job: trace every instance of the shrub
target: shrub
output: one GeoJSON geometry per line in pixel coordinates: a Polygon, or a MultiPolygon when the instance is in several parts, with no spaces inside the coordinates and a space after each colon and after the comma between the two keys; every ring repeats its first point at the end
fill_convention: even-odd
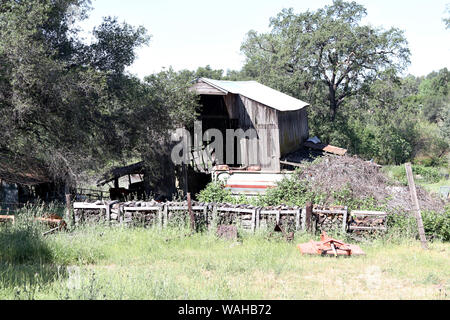
{"type": "Polygon", "coordinates": [[[431,211],[423,212],[422,215],[424,226],[425,232],[427,236],[431,239],[436,239],[447,242],[450,241],[450,206],[447,206],[444,213],[438,213],[431,211]]]}
{"type": "Polygon", "coordinates": [[[211,182],[207,187],[198,194],[197,197],[201,202],[216,203],[232,203],[234,200],[232,194],[230,190],[225,189],[224,184],[220,182],[211,182]]]}
{"type": "MultiPolygon", "coordinates": [[[[445,211],[442,213],[431,211],[426,211],[422,212],[422,216],[426,237],[430,240],[438,240],[446,242],[450,241],[450,206],[447,206],[445,211]]],[[[416,218],[410,214],[400,213],[398,214],[393,214],[388,217],[388,226],[391,233],[397,233],[404,237],[408,237],[419,238],[416,218]]]]}

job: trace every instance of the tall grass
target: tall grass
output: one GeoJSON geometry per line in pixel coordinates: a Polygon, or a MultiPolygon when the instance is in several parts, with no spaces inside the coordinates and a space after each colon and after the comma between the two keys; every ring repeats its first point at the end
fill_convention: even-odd
{"type": "Polygon", "coordinates": [[[252,235],[241,231],[238,241],[227,241],[216,237],[214,233],[206,232],[191,235],[188,229],[173,227],[169,229],[117,227],[90,225],[46,237],[42,237],[42,226],[32,224],[25,214],[15,226],[2,226],[0,230],[1,243],[0,256],[0,299],[73,299],[77,300],[104,299],[122,300],[133,299],[346,299],[448,299],[447,294],[450,288],[450,245],[434,241],[431,251],[421,251],[420,243],[398,234],[391,234],[361,243],[368,256],[342,259],[302,256],[296,247],[298,243],[307,242],[316,237],[299,232],[293,243],[288,243],[280,236],[263,229],[252,235]]]}

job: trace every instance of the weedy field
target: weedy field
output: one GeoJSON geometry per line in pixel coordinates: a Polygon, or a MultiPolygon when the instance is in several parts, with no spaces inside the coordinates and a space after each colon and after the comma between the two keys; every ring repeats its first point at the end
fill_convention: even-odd
{"type": "Polygon", "coordinates": [[[12,227],[1,227],[0,232],[0,299],[74,299],[78,300],[107,299],[143,299],[147,300],[186,299],[190,300],[205,299],[353,299],[361,300],[386,299],[450,299],[450,243],[433,242],[429,251],[422,250],[419,241],[398,238],[395,234],[360,244],[367,255],[363,257],[339,258],[302,256],[296,247],[299,243],[309,241],[312,236],[298,233],[293,243],[287,243],[283,239],[269,236],[264,231],[254,235],[244,235],[237,241],[222,240],[210,233],[189,235],[189,231],[184,229],[171,229],[165,230],[119,227],[89,226],[43,238],[38,227],[28,224],[12,227]]]}

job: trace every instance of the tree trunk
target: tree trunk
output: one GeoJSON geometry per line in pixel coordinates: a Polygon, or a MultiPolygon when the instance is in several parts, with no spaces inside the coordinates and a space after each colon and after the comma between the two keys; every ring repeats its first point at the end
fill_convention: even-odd
{"type": "Polygon", "coordinates": [[[334,122],[336,118],[338,105],[336,99],[336,91],[331,85],[329,89],[330,93],[329,97],[330,101],[331,120],[333,122],[334,122]]]}

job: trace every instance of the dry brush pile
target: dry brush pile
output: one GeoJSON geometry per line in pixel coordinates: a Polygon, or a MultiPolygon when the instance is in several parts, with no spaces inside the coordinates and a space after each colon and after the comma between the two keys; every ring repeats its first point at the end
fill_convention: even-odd
{"type": "MultiPolygon", "coordinates": [[[[354,157],[346,156],[342,157],[328,156],[307,166],[299,175],[299,179],[309,181],[309,184],[315,193],[326,195],[325,203],[332,203],[338,199],[333,198],[341,191],[345,190],[349,192],[349,197],[360,200],[369,199],[373,199],[377,205],[385,205],[387,211],[405,210],[409,211],[412,210],[412,206],[409,187],[397,182],[390,180],[381,170],[379,165],[354,157]]],[[[417,185],[417,192],[420,204],[422,210],[427,210],[442,211],[445,203],[436,196],[430,194],[422,188],[417,185]]]]}

